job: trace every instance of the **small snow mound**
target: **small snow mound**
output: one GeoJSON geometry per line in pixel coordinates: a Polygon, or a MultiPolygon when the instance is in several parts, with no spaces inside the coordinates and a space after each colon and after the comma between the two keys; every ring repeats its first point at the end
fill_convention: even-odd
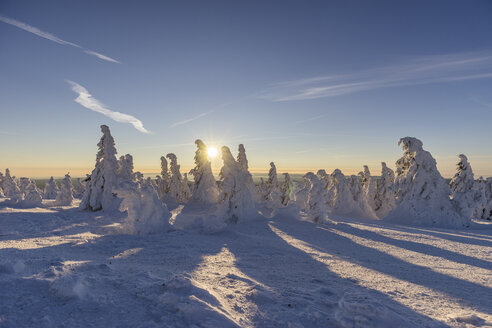
{"type": "Polygon", "coordinates": [[[407,322],[397,313],[393,310],[376,301],[369,295],[354,293],[346,293],[340,300],[338,303],[338,309],[335,314],[335,319],[340,326],[349,328],[356,327],[387,328],[398,327],[414,327],[407,322]]]}

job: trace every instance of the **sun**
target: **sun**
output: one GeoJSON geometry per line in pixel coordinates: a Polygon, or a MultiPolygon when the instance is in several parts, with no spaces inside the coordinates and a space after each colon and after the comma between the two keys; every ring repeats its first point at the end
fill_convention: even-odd
{"type": "Polygon", "coordinates": [[[213,158],[217,156],[218,152],[218,150],[214,147],[207,147],[207,151],[208,157],[213,158]]]}

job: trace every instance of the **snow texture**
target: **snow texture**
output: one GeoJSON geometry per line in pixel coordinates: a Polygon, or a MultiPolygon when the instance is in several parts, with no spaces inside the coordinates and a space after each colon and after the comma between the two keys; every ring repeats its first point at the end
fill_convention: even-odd
{"type": "Polygon", "coordinates": [[[396,207],[386,216],[386,220],[412,225],[447,227],[465,227],[470,225],[470,218],[462,215],[455,208],[450,199],[450,188],[437,169],[436,162],[429,152],[426,151],[422,148],[423,144],[420,140],[412,137],[406,137],[399,140],[398,144],[402,147],[404,154],[396,163],[397,169],[397,175],[395,180],[396,200],[396,207]]]}

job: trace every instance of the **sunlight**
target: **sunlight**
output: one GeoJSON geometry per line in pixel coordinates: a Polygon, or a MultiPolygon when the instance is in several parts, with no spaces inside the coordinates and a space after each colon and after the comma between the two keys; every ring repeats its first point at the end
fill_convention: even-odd
{"type": "Polygon", "coordinates": [[[215,158],[217,156],[218,152],[218,150],[214,147],[207,147],[207,153],[210,158],[215,158]]]}

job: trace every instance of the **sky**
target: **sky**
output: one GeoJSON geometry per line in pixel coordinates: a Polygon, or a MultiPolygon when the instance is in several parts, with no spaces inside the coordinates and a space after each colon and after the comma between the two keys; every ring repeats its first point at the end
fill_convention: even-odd
{"type": "MultiPolygon", "coordinates": [[[[374,175],[379,175],[382,160],[392,167],[402,153],[397,144],[399,137],[418,137],[435,158],[443,176],[452,177],[460,153],[468,155],[476,176],[492,176],[492,12],[492,1],[139,1],[40,1],[2,0],[0,6],[0,170],[9,167],[14,175],[33,177],[63,176],[68,171],[73,176],[82,176],[93,169],[102,123],[110,127],[119,155],[132,153],[136,170],[147,173],[160,171],[160,156],[175,152],[184,173],[192,168],[197,137],[213,147],[229,146],[235,155],[239,143],[245,146],[252,172],[267,171],[272,160],[279,171],[296,173],[339,168],[346,174],[356,174],[367,164],[374,175]]],[[[212,160],[214,171],[221,169],[220,157],[212,160]]]]}

